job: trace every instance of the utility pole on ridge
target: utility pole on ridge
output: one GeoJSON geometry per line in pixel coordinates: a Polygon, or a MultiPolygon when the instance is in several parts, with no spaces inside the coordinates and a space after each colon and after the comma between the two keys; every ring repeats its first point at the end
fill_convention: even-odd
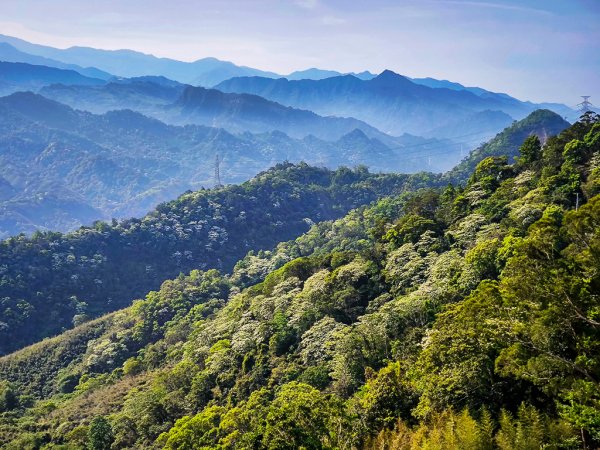
{"type": "Polygon", "coordinates": [[[592,104],[589,100],[590,96],[581,96],[583,100],[581,103],[580,103],[576,105],[580,108],[580,112],[583,113],[590,111],[593,105],[592,104]]]}
{"type": "Polygon", "coordinates": [[[220,175],[220,164],[222,161],[220,158],[219,154],[217,152],[215,159],[214,173],[215,183],[215,187],[218,188],[223,186],[221,182],[220,175]]]}

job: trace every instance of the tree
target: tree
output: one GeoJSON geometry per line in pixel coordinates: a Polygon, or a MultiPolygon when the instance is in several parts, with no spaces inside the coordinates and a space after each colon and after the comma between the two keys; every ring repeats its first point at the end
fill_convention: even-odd
{"type": "Polygon", "coordinates": [[[523,165],[529,165],[541,159],[542,153],[542,148],[541,143],[539,139],[536,135],[530,135],[524,142],[519,149],[521,157],[519,159],[519,163],[523,165]]]}
{"type": "Polygon", "coordinates": [[[468,298],[439,314],[434,326],[426,340],[426,344],[417,361],[410,371],[410,376],[421,395],[416,414],[425,417],[451,407],[459,410],[465,408],[475,408],[483,404],[497,404],[500,396],[509,391],[494,374],[495,360],[502,347],[502,340],[490,323],[503,302],[496,282],[484,281],[468,298]]]}
{"type": "Polygon", "coordinates": [[[328,424],[339,414],[336,410],[336,402],[309,385],[295,382],[291,382],[283,386],[272,403],[267,414],[263,445],[269,449],[303,448],[308,450],[317,449],[334,448],[330,441],[330,435],[333,431],[328,424]]]}
{"type": "Polygon", "coordinates": [[[350,402],[365,428],[363,432],[367,434],[375,430],[394,425],[398,417],[409,418],[411,409],[415,406],[416,397],[405,375],[400,362],[393,362],[376,373],[369,369],[366,383],[356,394],[350,402]]]}
{"type": "Polygon", "coordinates": [[[500,286],[504,305],[496,314],[499,326],[508,331],[505,346],[495,363],[499,373],[530,381],[556,400],[564,417],[583,430],[593,439],[600,442],[600,299],[598,295],[600,285],[600,195],[576,211],[571,211],[564,216],[554,208],[548,208],[542,219],[532,225],[529,236],[513,257],[508,260],[500,286]]]}
{"type": "Polygon", "coordinates": [[[0,412],[10,411],[18,406],[19,401],[13,386],[9,383],[5,381],[0,381],[0,412]]]}
{"type": "Polygon", "coordinates": [[[217,406],[213,406],[203,410],[202,412],[192,417],[185,416],[177,421],[174,426],[169,432],[164,434],[159,438],[159,442],[162,441],[165,449],[189,450],[214,448],[218,441],[219,430],[218,429],[220,421],[225,409],[217,406]]]}
{"type": "Polygon", "coordinates": [[[114,439],[112,427],[109,421],[103,416],[97,416],[91,421],[88,434],[89,440],[89,445],[91,450],[109,450],[114,439]]]}

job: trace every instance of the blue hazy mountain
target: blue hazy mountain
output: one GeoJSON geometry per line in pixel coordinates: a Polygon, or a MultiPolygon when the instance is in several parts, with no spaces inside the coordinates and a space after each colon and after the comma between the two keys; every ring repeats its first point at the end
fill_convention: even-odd
{"type": "Polygon", "coordinates": [[[13,46],[5,42],[0,42],[0,61],[9,62],[16,62],[37,65],[73,70],[87,77],[102,79],[107,80],[114,76],[111,74],[92,67],[82,67],[75,64],[69,64],[40,56],[33,55],[20,51],[13,46]]]}
{"type": "Polygon", "coordinates": [[[240,77],[220,83],[216,88],[225,92],[246,93],[258,95],[288,106],[312,110],[319,114],[356,117],[387,133],[396,135],[406,133],[429,136],[448,130],[448,134],[436,134],[436,137],[444,138],[461,136],[460,140],[470,145],[477,144],[493,135],[515,119],[521,119],[539,106],[520,101],[509,96],[482,90],[478,93],[465,89],[450,88],[446,86],[431,87],[416,83],[405,77],[388,70],[370,80],[365,80],[349,75],[328,78],[320,80],[299,80],[273,79],[262,77],[240,77]],[[496,111],[495,115],[485,111],[496,111]]]}
{"type": "Polygon", "coordinates": [[[224,93],[218,90],[190,86],[185,89],[179,99],[172,106],[167,108],[165,119],[171,123],[184,124],[189,123],[221,127],[234,132],[250,131],[255,133],[278,130],[297,138],[301,138],[311,134],[326,140],[335,140],[355,129],[359,129],[369,136],[388,141],[390,137],[362,121],[349,117],[323,117],[311,111],[285,106],[257,95],[229,93],[224,93]]]}
{"type": "Polygon", "coordinates": [[[238,76],[279,76],[274,73],[237,65],[227,61],[222,61],[215,58],[205,58],[192,62],[184,62],[166,58],[160,58],[147,54],[130,50],[104,50],[85,47],[72,47],[65,49],[61,49],[35,44],[10,36],[0,35],[0,42],[4,42],[9,44],[22,52],[70,64],[75,64],[81,66],[92,66],[121,77],[133,77],[149,75],[161,75],[180,82],[195,85],[212,86],[224,80],[238,76]]]}
{"type": "MultiPolygon", "coordinates": [[[[196,125],[172,126],[130,110],[112,111],[100,115],[78,110],[30,92],[20,92],[0,98],[0,237],[40,229],[69,230],[94,220],[143,214],[159,203],[173,198],[185,191],[213,185],[213,162],[217,152],[222,158],[222,178],[225,183],[241,182],[281,161],[304,162],[332,167],[363,164],[382,171],[414,172],[426,169],[440,172],[448,169],[460,159],[460,147],[451,142],[408,136],[392,139],[386,144],[358,129],[352,129],[335,141],[326,141],[312,135],[297,140],[279,131],[252,134],[248,132],[235,134],[223,129],[196,125]],[[441,149],[445,157],[432,161],[426,156],[441,149]]],[[[183,98],[196,107],[198,90],[183,98]]],[[[299,120],[297,110],[289,109],[294,121],[299,120]]],[[[267,102],[266,118],[271,120],[269,109],[271,102],[267,102]]],[[[324,126],[335,127],[335,122],[325,121],[324,126]]]]}
{"type": "MultiPolygon", "coordinates": [[[[500,93],[494,92],[478,87],[468,87],[456,82],[445,80],[441,80],[428,77],[424,78],[411,78],[412,82],[433,88],[442,88],[460,91],[465,90],[483,98],[494,99],[501,102],[506,102],[509,104],[520,101],[515,98],[505,93],[500,93]]],[[[536,103],[526,101],[522,102],[534,109],[540,108],[549,109],[563,116],[565,116],[570,120],[576,120],[579,116],[579,112],[574,110],[563,104],[545,102],[536,104],[536,103]]]]}
{"type": "Polygon", "coordinates": [[[161,76],[145,76],[130,78],[114,79],[102,85],[93,86],[56,84],[44,87],[38,92],[43,96],[78,109],[100,114],[113,110],[129,109],[143,113],[150,116],[157,116],[164,115],[162,108],[175,102],[181,95],[183,90],[188,86],[161,76]]]}
{"type": "Polygon", "coordinates": [[[59,69],[52,67],[22,63],[0,62],[0,95],[6,95],[18,91],[28,90],[32,91],[36,91],[46,86],[58,83],[64,85],[96,86],[105,84],[105,80],[95,78],[87,77],[74,70],[59,69]]]}
{"type": "MultiPolygon", "coordinates": [[[[467,87],[459,83],[446,80],[439,80],[434,78],[428,77],[423,78],[408,78],[415,83],[432,88],[442,88],[460,91],[465,90],[473,93],[479,96],[483,94],[493,94],[493,93],[484,89],[477,87],[467,87]]],[[[506,94],[497,94],[505,96],[510,97],[506,94]]]]}
{"type": "Polygon", "coordinates": [[[54,85],[43,88],[40,93],[46,97],[76,108],[100,114],[113,110],[124,109],[131,109],[161,120],[170,124],[181,125],[192,124],[223,128],[231,132],[238,133],[246,131],[259,133],[279,130],[295,138],[301,138],[310,135],[326,140],[336,140],[355,129],[360,129],[370,137],[376,138],[389,145],[397,145],[395,138],[384,133],[364,122],[350,117],[323,117],[311,111],[288,107],[255,95],[224,93],[217,90],[181,84],[162,77],[141,77],[128,79],[116,80],[97,86],[72,86],[54,85]]]}
{"type": "MultiPolygon", "coordinates": [[[[285,78],[293,81],[310,79],[321,80],[349,75],[365,81],[375,79],[375,75],[367,71],[357,73],[343,74],[337,71],[312,68],[283,75],[242,66],[212,58],[205,58],[192,62],[184,62],[166,58],[161,58],[130,50],[120,50],[112,51],[83,47],[73,47],[66,49],[61,49],[35,44],[13,37],[0,35],[0,61],[21,62],[75,70],[86,76],[108,80],[112,74],[122,77],[163,76],[185,84],[213,87],[222,82],[232,78],[258,76],[272,79],[285,78]]],[[[469,92],[480,98],[504,105],[498,109],[518,119],[537,108],[548,108],[573,120],[578,117],[577,113],[564,105],[553,103],[534,104],[529,102],[522,102],[506,94],[492,92],[478,87],[466,87],[459,83],[431,78],[414,78],[413,83],[429,87],[469,92]],[[514,110],[515,105],[525,105],[518,115],[507,110],[514,110]]],[[[501,128],[502,123],[498,123],[498,127],[493,130],[484,130],[483,136],[487,136],[501,128]]],[[[326,114],[341,115],[335,112],[326,114]]],[[[407,128],[408,132],[416,132],[407,128]]],[[[482,110],[495,108],[486,107],[482,110]]],[[[448,125],[442,123],[437,126],[448,125]]],[[[378,128],[382,128],[373,123],[378,128]]]]}
{"type": "MultiPolygon", "coordinates": [[[[23,62],[34,64],[41,64],[53,67],[74,69],[85,75],[106,79],[112,74],[123,77],[135,77],[149,75],[160,75],[187,84],[211,87],[230,78],[242,76],[261,76],[273,78],[285,77],[276,73],[233,64],[233,63],[209,57],[192,62],[185,62],[167,58],[158,58],[152,55],[125,49],[113,51],[82,47],[73,47],[66,49],[61,49],[35,44],[10,36],[0,35],[0,61],[23,62]],[[79,66],[95,66],[85,69],[79,66]]],[[[343,75],[337,71],[310,68],[285,75],[288,79],[320,79],[343,75]]],[[[370,79],[376,76],[372,72],[351,73],[361,79],[370,79]]]]}
{"type": "Polygon", "coordinates": [[[304,70],[296,71],[282,77],[291,80],[295,80],[308,79],[317,80],[339,76],[346,75],[352,75],[360,79],[367,80],[376,77],[376,75],[368,71],[364,71],[359,73],[342,73],[337,71],[331,70],[324,70],[316,68],[311,68],[304,70]]]}

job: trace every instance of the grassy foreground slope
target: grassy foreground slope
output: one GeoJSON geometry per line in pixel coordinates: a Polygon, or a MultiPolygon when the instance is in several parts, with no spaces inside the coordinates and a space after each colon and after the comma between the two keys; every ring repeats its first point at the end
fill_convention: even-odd
{"type": "Polygon", "coordinates": [[[535,136],[525,139],[515,164],[500,156],[487,157],[477,165],[465,186],[417,190],[358,209],[339,220],[317,224],[308,233],[269,252],[249,253],[227,277],[214,270],[198,271],[173,279],[129,308],[1,359],[2,395],[2,439],[9,448],[165,448],[169,449],[240,448],[408,448],[592,448],[600,444],[600,298],[600,122],[590,115],[542,145],[535,136]],[[52,368],[34,361],[55,361],[52,368]]]}

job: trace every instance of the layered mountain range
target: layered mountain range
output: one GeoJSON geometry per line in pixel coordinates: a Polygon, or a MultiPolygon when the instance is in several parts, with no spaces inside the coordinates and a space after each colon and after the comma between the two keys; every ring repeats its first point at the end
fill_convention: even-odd
{"type": "MultiPolygon", "coordinates": [[[[70,230],[98,219],[121,218],[141,214],[184,191],[214,185],[215,156],[221,159],[221,181],[239,183],[281,161],[306,162],[330,167],[365,165],[372,169],[408,173],[420,171],[444,172],[452,168],[473,148],[540,106],[478,88],[432,79],[410,79],[390,71],[375,75],[368,72],[348,74],[312,68],[282,77],[210,58],[188,63],[156,57],[128,50],[110,51],[76,47],[64,50],[34,44],[6,36],[0,36],[0,94],[8,95],[0,100],[0,236],[40,229],[70,230]]],[[[549,135],[567,124],[555,114],[545,126],[549,135]]],[[[550,105],[551,109],[570,114],[560,105],[550,105]]]]}
{"type": "MultiPolygon", "coordinates": [[[[111,111],[101,115],[80,111],[33,93],[16,93],[0,99],[0,175],[2,179],[0,194],[0,235],[4,237],[20,232],[31,232],[37,229],[69,230],[98,219],[109,219],[143,214],[157,204],[172,198],[184,191],[213,185],[214,160],[218,153],[221,160],[221,178],[225,183],[240,182],[281,161],[303,161],[329,166],[368,164],[376,170],[396,170],[402,172],[414,172],[427,166],[428,161],[413,151],[417,148],[449,149],[458,155],[459,150],[456,145],[437,140],[408,137],[389,139],[388,145],[350,126],[335,141],[325,141],[312,135],[299,139],[291,137],[279,131],[233,134],[224,129],[197,125],[172,126],[130,110],[111,111]]],[[[431,167],[445,171],[446,166],[434,161],[431,167]]],[[[305,113],[312,118],[328,121],[311,113],[305,113]]]]}
{"type": "MultiPolygon", "coordinates": [[[[404,133],[450,138],[473,145],[487,139],[515,119],[522,118],[540,106],[520,101],[511,97],[482,90],[478,93],[468,88],[460,89],[456,86],[450,90],[444,82],[436,86],[425,86],[393,72],[387,70],[369,80],[362,80],[351,75],[333,77],[319,80],[289,80],[285,78],[247,77],[234,78],[218,84],[215,88],[224,92],[247,93],[258,95],[289,106],[311,110],[323,115],[334,115],[350,116],[364,121],[387,133],[396,135],[404,133]]],[[[565,107],[557,107],[557,112],[563,115],[572,113],[565,107]]]]}

